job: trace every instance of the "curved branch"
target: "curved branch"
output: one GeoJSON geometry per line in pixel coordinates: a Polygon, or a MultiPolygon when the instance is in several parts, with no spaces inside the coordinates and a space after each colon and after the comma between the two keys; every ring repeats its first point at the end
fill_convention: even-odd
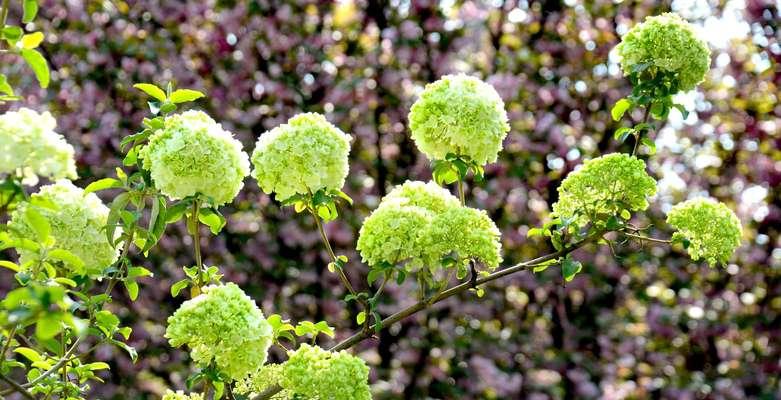
{"type": "MultiPolygon", "coordinates": [[[[427,299],[422,300],[382,320],[379,329],[383,329],[452,296],[466,291],[477,285],[481,285],[529,268],[545,262],[563,257],[577,249],[600,238],[605,232],[599,232],[558,251],[541,256],[534,259],[519,263],[476,279],[475,282],[467,281],[452,287],[427,299]]],[[[329,349],[331,351],[338,351],[347,349],[367,339],[373,335],[372,330],[363,330],[346,339],[329,349]]],[[[283,389],[276,385],[267,389],[263,392],[252,398],[252,400],[260,400],[269,399],[283,389]]]]}

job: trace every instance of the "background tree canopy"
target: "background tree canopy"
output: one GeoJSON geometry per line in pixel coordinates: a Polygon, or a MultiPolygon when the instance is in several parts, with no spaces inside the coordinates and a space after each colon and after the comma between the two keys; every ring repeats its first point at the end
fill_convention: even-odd
{"type": "MultiPolygon", "coordinates": [[[[610,106],[631,91],[611,50],[628,29],[648,16],[672,10],[701,28],[712,50],[711,71],[698,89],[675,98],[691,111],[686,117],[673,110],[671,121],[654,136],[657,153],[648,163],[659,184],[648,213],[637,223],[662,226],[672,205],[698,194],[708,194],[733,208],[744,225],[744,244],[724,269],[691,262],[686,254],[659,247],[577,251],[585,272],[565,284],[558,270],[517,274],[492,284],[480,300],[472,292],[448,299],[429,312],[396,324],[354,350],[370,365],[375,398],[705,398],[781,398],[781,107],[778,100],[781,81],[780,4],[770,1],[587,2],[445,1],[190,1],[52,1],[43,1],[33,28],[47,33],[39,48],[53,72],[48,90],[39,89],[22,63],[0,53],[0,63],[28,107],[51,110],[61,131],[76,148],[79,186],[110,175],[121,162],[120,140],[137,130],[146,111],[145,100],[131,83],[172,81],[208,93],[198,104],[251,150],[258,136],[300,112],[319,112],[354,138],[345,190],[356,202],[325,227],[338,253],[360,261],[354,246],[361,223],[391,186],[409,179],[430,180],[430,164],[409,138],[407,113],[425,84],[449,73],[468,72],[494,85],[505,103],[511,128],[497,162],[486,167],[486,182],[468,184],[469,205],[487,210],[502,232],[503,256],[508,265],[551,250],[545,241],[527,238],[528,229],[540,225],[550,213],[562,179],[586,159],[631,145],[612,140],[620,123],[611,120],[610,106]]],[[[208,238],[204,263],[222,266],[227,279],[240,285],[261,307],[295,320],[325,320],[337,329],[336,342],[351,332],[353,310],[342,307],[343,290],[336,275],[327,272],[328,254],[323,250],[313,221],[261,193],[255,181],[248,178],[238,199],[222,209],[228,223],[221,236],[208,238]]],[[[94,358],[112,365],[90,397],[110,399],[156,399],[169,387],[183,387],[191,367],[185,352],[171,349],[163,335],[166,321],[183,299],[171,299],[169,287],[184,276],[180,266],[193,263],[185,223],[178,223],[161,241],[161,247],[142,263],[156,275],[142,282],[142,296],[132,303],[121,297],[110,306],[133,331],[131,342],[141,356],[136,364],[112,346],[99,347],[94,358]]],[[[379,309],[386,315],[414,302],[411,288],[387,287],[379,309]]],[[[0,290],[7,291],[13,279],[11,271],[1,270],[0,290]]],[[[18,20],[22,10],[12,9],[10,17],[18,20]]],[[[278,349],[269,354],[272,361],[282,356],[278,349]]],[[[352,283],[363,288],[365,275],[352,283]]],[[[20,106],[9,102],[2,111],[20,106]]]]}

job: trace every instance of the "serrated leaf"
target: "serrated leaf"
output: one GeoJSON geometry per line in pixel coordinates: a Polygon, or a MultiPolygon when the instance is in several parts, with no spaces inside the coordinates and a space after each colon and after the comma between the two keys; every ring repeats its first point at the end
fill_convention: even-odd
{"type": "Polygon", "coordinates": [[[138,83],[133,85],[133,87],[142,91],[148,95],[161,102],[163,102],[166,100],[166,96],[165,92],[154,84],[144,83],[138,83]]]}
{"type": "Polygon", "coordinates": [[[24,59],[33,71],[39,83],[42,88],[47,88],[49,84],[50,80],[49,68],[45,59],[37,50],[31,49],[21,49],[20,52],[24,59]]]}
{"type": "Polygon", "coordinates": [[[611,110],[611,115],[614,121],[620,120],[627,110],[629,110],[633,103],[627,98],[622,98],[615,103],[611,110]]]}
{"type": "Polygon", "coordinates": [[[206,96],[200,91],[189,89],[179,89],[171,93],[170,100],[171,102],[176,104],[193,101],[206,96]]]}

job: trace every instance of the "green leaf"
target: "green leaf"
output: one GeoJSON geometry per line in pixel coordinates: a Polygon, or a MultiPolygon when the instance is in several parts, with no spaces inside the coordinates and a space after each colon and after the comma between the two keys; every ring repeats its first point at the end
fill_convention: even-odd
{"type": "Polygon", "coordinates": [[[26,49],[32,49],[37,48],[44,39],[44,34],[41,32],[36,32],[29,34],[25,34],[21,39],[22,46],[26,49]]]}
{"type": "Polygon", "coordinates": [[[677,109],[681,114],[683,119],[687,119],[689,114],[689,112],[683,105],[679,104],[674,104],[673,107],[677,109]]]}
{"type": "Polygon", "coordinates": [[[84,190],[85,194],[91,193],[108,189],[113,188],[118,188],[123,186],[122,182],[116,179],[112,178],[104,178],[93,182],[88,185],[84,190]]]}
{"type": "Polygon", "coordinates": [[[63,277],[59,277],[54,279],[56,282],[73,288],[77,286],[77,283],[71,279],[63,277]]]}
{"type": "Polygon", "coordinates": [[[137,266],[133,267],[128,268],[127,277],[133,279],[131,278],[145,277],[149,277],[154,275],[151,271],[143,267],[137,266]]]}
{"type": "Polygon", "coordinates": [[[20,271],[20,267],[15,263],[8,261],[4,260],[0,260],[0,267],[4,267],[9,269],[15,272],[19,272],[20,271]]]}
{"type": "Polygon", "coordinates": [[[527,234],[527,238],[529,238],[537,236],[543,236],[545,235],[545,231],[544,229],[535,227],[528,230],[527,234]]]}
{"type": "Polygon", "coordinates": [[[618,129],[617,129],[614,134],[614,139],[620,142],[621,142],[625,141],[627,137],[635,132],[635,130],[631,128],[627,127],[622,127],[618,129]]]}
{"type": "Polygon", "coordinates": [[[641,143],[645,145],[648,149],[648,151],[650,155],[654,155],[656,152],[656,146],[655,141],[648,137],[644,137],[641,139],[641,143]]]}
{"type": "Polygon", "coordinates": [[[29,360],[34,362],[43,360],[43,358],[36,350],[26,347],[18,347],[13,350],[16,353],[20,354],[29,360]]]}
{"type": "Polygon", "coordinates": [[[122,281],[128,293],[128,295],[131,301],[135,301],[137,299],[139,291],[139,287],[137,282],[134,280],[127,279],[129,280],[122,281]]]}
{"type": "Polygon", "coordinates": [[[625,220],[627,220],[631,219],[631,213],[627,210],[625,209],[620,212],[620,216],[625,220]]]}
{"type": "Polygon", "coordinates": [[[564,278],[566,282],[570,282],[582,269],[582,264],[578,261],[576,261],[568,257],[563,260],[562,265],[562,273],[564,278]]]}
{"type": "Polygon", "coordinates": [[[614,121],[620,120],[627,110],[631,108],[633,104],[630,100],[626,98],[621,98],[623,99],[618,100],[615,104],[611,110],[611,115],[614,121]]]}
{"type": "Polygon", "coordinates": [[[120,341],[116,340],[111,340],[110,342],[115,345],[121,348],[127,352],[131,358],[131,360],[135,363],[138,357],[137,352],[134,348],[120,341]]]}
{"type": "Polygon", "coordinates": [[[366,313],[363,311],[362,311],[358,313],[356,317],[356,323],[360,325],[364,324],[366,320],[366,313]]]}
{"type": "Polygon", "coordinates": [[[23,5],[23,13],[22,22],[26,24],[32,22],[35,18],[38,12],[38,4],[37,0],[24,0],[23,5]]]}
{"type": "Polygon", "coordinates": [[[14,96],[14,94],[13,87],[8,83],[7,78],[4,74],[0,74],[0,92],[4,93],[9,96],[14,96]]]}
{"type": "Polygon", "coordinates": [[[213,234],[217,235],[223,228],[226,224],[226,219],[220,214],[209,208],[201,208],[198,214],[198,218],[200,222],[208,226],[213,234]]]}
{"type": "Polygon", "coordinates": [[[158,87],[152,84],[146,83],[138,83],[133,85],[133,87],[142,91],[148,95],[162,102],[166,101],[166,95],[164,91],[158,87]]]}
{"type": "Polygon", "coordinates": [[[176,204],[171,207],[168,207],[165,212],[165,220],[168,224],[176,222],[181,219],[184,214],[190,206],[189,202],[184,202],[184,201],[176,204]]]}
{"type": "Polygon", "coordinates": [[[102,370],[110,369],[110,367],[107,363],[103,362],[95,362],[84,365],[87,369],[91,371],[102,370]]]}
{"type": "Polygon", "coordinates": [[[37,239],[41,243],[45,243],[49,237],[51,230],[50,224],[47,219],[42,216],[34,207],[27,207],[25,214],[26,219],[30,226],[36,234],[37,239]]]}
{"type": "Polygon", "coordinates": [[[2,30],[3,36],[8,42],[14,43],[21,38],[23,34],[23,30],[18,26],[6,25],[2,30]]]}
{"type": "Polygon", "coordinates": [[[33,71],[39,83],[42,88],[47,88],[50,80],[49,69],[48,65],[45,59],[37,50],[31,49],[21,49],[20,51],[22,56],[33,71]]]}
{"type": "Polygon", "coordinates": [[[178,89],[171,94],[170,99],[172,103],[176,104],[193,101],[200,98],[205,97],[205,95],[201,92],[196,90],[186,89],[178,89]]]}
{"type": "Polygon", "coordinates": [[[36,335],[38,339],[45,340],[50,339],[60,333],[62,329],[61,316],[57,314],[53,313],[47,313],[45,316],[39,319],[36,324],[36,335]]]}
{"type": "Polygon", "coordinates": [[[95,314],[95,319],[98,327],[102,328],[107,336],[111,335],[114,331],[119,325],[119,318],[108,310],[101,310],[95,314]]]}
{"type": "Polygon", "coordinates": [[[189,285],[189,281],[185,279],[186,280],[181,280],[175,283],[171,286],[171,293],[172,297],[177,297],[180,292],[189,285]]]}

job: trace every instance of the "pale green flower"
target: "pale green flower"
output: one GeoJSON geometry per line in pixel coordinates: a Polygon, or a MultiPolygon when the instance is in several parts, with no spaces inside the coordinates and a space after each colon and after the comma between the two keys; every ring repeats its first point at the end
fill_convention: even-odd
{"type": "Polygon", "coordinates": [[[427,85],[417,101],[413,105],[409,114],[409,121],[412,137],[419,149],[432,160],[442,160],[450,153],[467,157],[480,164],[496,161],[498,152],[502,149],[502,142],[510,129],[503,101],[492,86],[476,78],[461,74],[444,76],[437,81],[427,85]]]}
{"type": "Polygon", "coordinates": [[[383,199],[380,205],[389,204],[394,204],[393,199],[401,199],[401,204],[420,207],[435,213],[441,213],[451,208],[460,206],[460,201],[447,190],[441,187],[432,181],[425,183],[418,181],[406,181],[405,183],[394,188],[383,199]]]}
{"type": "MultiPolygon", "coordinates": [[[[70,181],[62,179],[53,184],[41,187],[39,191],[32,195],[31,202],[45,204],[34,209],[48,222],[51,231],[50,235],[54,240],[54,247],[66,250],[77,256],[84,264],[83,270],[75,270],[73,265],[65,264],[71,274],[97,276],[118,259],[118,251],[108,241],[104,228],[106,224],[109,210],[94,193],[85,194],[83,190],[75,186],[70,181]]],[[[9,231],[15,237],[37,241],[37,237],[28,219],[27,208],[33,206],[29,203],[21,203],[11,216],[9,231]]],[[[18,248],[21,265],[36,258],[38,254],[22,248],[18,248]]]]}
{"type": "Polygon", "coordinates": [[[392,190],[381,202],[377,209],[365,220],[359,232],[357,247],[364,261],[370,266],[377,266],[383,263],[396,265],[406,261],[409,271],[427,265],[432,271],[441,266],[440,260],[447,255],[454,255],[461,260],[479,260],[492,269],[501,262],[499,232],[495,225],[484,212],[461,206],[460,201],[446,190],[431,182],[408,181],[392,190]]]}
{"type": "MultiPolygon", "coordinates": [[[[251,394],[261,393],[274,386],[281,384],[282,374],[284,368],[282,364],[266,364],[257,371],[251,374],[244,379],[236,382],[234,392],[237,393],[247,395],[252,398],[251,394]]],[[[270,398],[273,400],[295,400],[289,391],[283,389],[270,398]]]]}
{"type": "Polygon", "coordinates": [[[252,155],[253,170],[252,175],[256,178],[261,189],[268,194],[274,193],[277,200],[282,201],[296,194],[306,195],[322,189],[339,190],[343,187],[349,168],[348,161],[351,137],[329,122],[322,115],[315,113],[303,113],[295,116],[283,124],[261,135],[258,140],[252,155]]]}
{"type": "Polygon", "coordinates": [[[705,259],[711,265],[718,263],[727,263],[741,242],[742,230],[741,224],[737,216],[725,205],[712,199],[696,198],[675,205],[668,214],[667,222],[678,231],[674,233],[673,240],[685,239],[688,243],[687,251],[693,260],[705,259]]]}
{"type": "Polygon", "coordinates": [[[201,394],[197,393],[185,394],[182,390],[174,392],[168,389],[162,398],[162,400],[205,400],[205,397],[201,394]]]}
{"type": "Polygon", "coordinates": [[[214,362],[218,369],[234,380],[240,380],[255,372],[265,363],[268,349],[272,343],[273,335],[272,328],[255,302],[233,283],[222,285],[214,285],[203,288],[203,293],[183,303],[180,307],[168,320],[168,325],[165,336],[173,347],[188,345],[191,357],[200,367],[205,367],[214,362]]]}
{"type": "Polygon", "coordinates": [[[356,248],[360,253],[364,262],[371,266],[376,266],[384,262],[395,265],[403,261],[415,261],[420,260],[423,250],[421,240],[421,236],[431,222],[435,214],[422,207],[401,204],[397,201],[384,202],[364,221],[360,230],[356,248]]]}
{"type": "Polygon", "coordinates": [[[500,238],[501,234],[495,224],[484,211],[466,207],[455,207],[437,215],[421,236],[421,244],[428,265],[436,265],[444,256],[453,255],[459,261],[478,260],[491,270],[495,269],[502,262],[500,238]]]}
{"type": "Polygon", "coordinates": [[[661,15],[649,17],[642,23],[635,26],[624,35],[621,42],[617,47],[617,52],[621,59],[620,63],[625,75],[631,74],[639,64],[646,64],[663,72],[676,73],[680,91],[687,91],[692,89],[703,80],[710,66],[710,51],[705,41],[697,37],[691,25],[674,13],[666,13],[661,15]]]}
{"type": "Polygon", "coordinates": [[[614,153],[586,161],[581,167],[568,175],[558,188],[559,199],[553,206],[554,215],[564,219],[573,219],[579,225],[583,225],[598,218],[600,214],[613,215],[619,215],[622,210],[637,211],[645,210],[648,206],[647,198],[656,194],[656,181],[647,174],[645,162],[633,156],[621,153],[614,153]]]}
{"type": "Polygon", "coordinates": [[[25,179],[25,183],[33,185],[37,183],[37,177],[43,177],[53,180],[77,178],[73,147],[65,141],[64,137],[55,131],[56,121],[49,112],[39,113],[25,107],[17,111],[10,111],[0,115],[0,175],[20,172],[25,179]]]}
{"type": "Polygon", "coordinates": [[[289,352],[289,360],[283,364],[281,386],[292,393],[307,399],[332,400],[363,400],[372,399],[368,383],[369,370],[364,361],[343,351],[337,352],[329,352],[318,347],[303,344],[295,351],[289,352]]]}
{"type": "Polygon", "coordinates": [[[148,144],[141,149],[139,155],[143,160],[143,167],[149,171],[156,186],[162,193],[175,200],[198,194],[205,196],[215,206],[231,202],[242,188],[244,178],[249,172],[249,163],[247,154],[242,151],[241,143],[229,132],[203,112],[190,110],[180,114],[171,115],[166,118],[164,128],[156,131],[150,138],[148,144]]]}

